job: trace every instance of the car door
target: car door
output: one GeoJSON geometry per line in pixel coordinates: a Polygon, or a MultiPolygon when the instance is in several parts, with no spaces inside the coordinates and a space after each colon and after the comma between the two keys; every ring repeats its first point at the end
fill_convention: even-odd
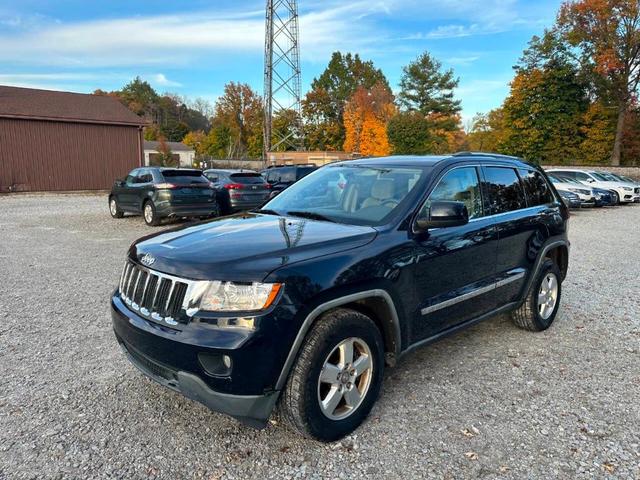
{"type": "Polygon", "coordinates": [[[442,175],[417,216],[426,215],[432,201],[460,201],[466,204],[471,219],[467,225],[456,227],[432,229],[415,237],[416,260],[414,268],[414,277],[418,306],[412,331],[413,342],[425,339],[492,310],[495,306],[493,287],[495,279],[495,267],[497,252],[497,235],[492,220],[486,216],[480,179],[481,172],[478,166],[455,167],[442,175]]]}
{"type": "Polygon", "coordinates": [[[521,169],[519,174],[515,168],[506,166],[483,166],[485,191],[489,202],[490,213],[493,217],[498,234],[498,252],[496,264],[496,299],[500,307],[517,299],[533,267],[540,251],[549,236],[548,225],[553,218],[546,218],[559,212],[554,206],[555,198],[541,175],[533,170],[521,169]],[[525,187],[530,194],[525,196],[525,187]],[[545,190],[538,191],[546,185],[545,190]]]}
{"type": "Polygon", "coordinates": [[[122,209],[130,212],[135,211],[135,186],[140,169],[135,169],[129,173],[125,179],[123,184],[120,188],[118,196],[118,200],[119,204],[122,209]]]}
{"type": "Polygon", "coordinates": [[[134,205],[137,211],[142,212],[142,206],[144,201],[149,195],[149,193],[153,187],[154,179],[153,175],[150,169],[141,169],[138,174],[136,180],[135,185],[135,201],[134,205]]]}

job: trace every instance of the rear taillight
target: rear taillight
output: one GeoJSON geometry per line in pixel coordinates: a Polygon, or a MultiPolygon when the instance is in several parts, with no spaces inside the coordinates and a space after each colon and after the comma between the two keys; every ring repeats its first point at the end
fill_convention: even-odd
{"type": "Polygon", "coordinates": [[[273,186],[271,184],[268,183],[264,184],[264,186],[265,188],[270,190],[271,188],[272,190],[273,186]]]}
{"type": "Polygon", "coordinates": [[[225,187],[226,189],[231,190],[240,190],[245,188],[246,187],[242,184],[232,183],[230,184],[226,184],[225,187]]]}
{"type": "Polygon", "coordinates": [[[173,184],[169,183],[159,183],[161,184],[156,184],[155,187],[157,189],[174,189],[178,188],[178,185],[173,184]]]}

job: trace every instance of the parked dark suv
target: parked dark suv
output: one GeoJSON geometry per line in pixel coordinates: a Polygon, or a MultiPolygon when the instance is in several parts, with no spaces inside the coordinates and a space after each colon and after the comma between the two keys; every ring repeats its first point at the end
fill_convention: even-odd
{"type": "Polygon", "coordinates": [[[379,394],[385,365],[394,365],[402,355],[494,315],[509,311],[516,325],[535,332],[547,329],[555,318],[568,265],[568,210],[542,171],[515,158],[480,154],[457,154],[452,156],[367,159],[328,165],[301,180],[256,212],[238,215],[161,233],[131,245],[119,286],[111,298],[114,333],[133,364],[152,379],[195,400],[253,426],[263,427],[277,404],[284,421],[304,435],[330,442],[351,432],[365,419],[379,394]]]}
{"type": "Polygon", "coordinates": [[[271,191],[271,187],[261,175],[255,171],[245,170],[233,170],[211,169],[204,171],[204,174],[219,192],[218,197],[223,209],[224,213],[230,213],[236,211],[251,210],[262,206],[269,198],[271,191]]]}
{"type": "Polygon", "coordinates": [[[116,181],[109,195],[109,209],[113,218],[122,218],[125,213],[142,214],[146,223],[151,226],[158,225],[163,218],[172,217],[205,217],[218,216],[220,212],[215,190],[207,178],[198,170],[165,168],[157,167],[145,167],[132,170],[125,179],[116,181]]]}
{"type": "Polygon", "coordinates": [[[261,172],[262,175],[271,186],[271,197],[274,197],[298,181],[319,168],[312,164],[302,164],[300,165],[292,165],[271,167],[261,172]]]}

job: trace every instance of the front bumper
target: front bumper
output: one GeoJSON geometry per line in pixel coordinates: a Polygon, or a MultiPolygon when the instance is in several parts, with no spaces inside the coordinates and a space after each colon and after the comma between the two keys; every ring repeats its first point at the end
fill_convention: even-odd
{"type": "Polygon", "coordinates": [[[268,394],[252,396],[245,396],[226,394],[215,391],[208,387],[201,378],[188,372],[176,370],[150,359],[120,338],[116,332],[116,337],[123,351],[133,365],[145,375],[158,383],[206,406],[212,410],[228,415],[254,428],[264,428],[279,396],[279,392],[272,392],[268,394]]]}
{"type": "Polygon", "coordinates": [[[196,321],[173,328],[144,318],[129,310],[118,295],[114,294],[111,300],[112,322],[116,338],[133,364],[146,375],[157,382],[205,405],[215,411],[226,414],[254,427],[264,427],[279,395],[275,387],[293,340],[295,330],[280,331],[279,327],[291,326],[294,313],[290,307],[281,306],[256,320],[264,329],[231,329],[217,328],[205,323],[196,321]],[[214,358],[228,355],[233,362],[230,371],[218,374],[207,370],[204,358],[214,358]]]}

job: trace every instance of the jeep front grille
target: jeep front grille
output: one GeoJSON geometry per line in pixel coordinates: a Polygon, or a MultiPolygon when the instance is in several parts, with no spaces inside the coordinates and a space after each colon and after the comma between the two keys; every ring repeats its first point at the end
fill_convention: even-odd
{"type": "Polygon", "coordinates": [[[148,269],[127,261],[125,265],[119,286],[119,295],[129,308],[144,317],[176,326],[184,316],[184,311],[188,302],[187,293],[192,282],[148,269]]]}

